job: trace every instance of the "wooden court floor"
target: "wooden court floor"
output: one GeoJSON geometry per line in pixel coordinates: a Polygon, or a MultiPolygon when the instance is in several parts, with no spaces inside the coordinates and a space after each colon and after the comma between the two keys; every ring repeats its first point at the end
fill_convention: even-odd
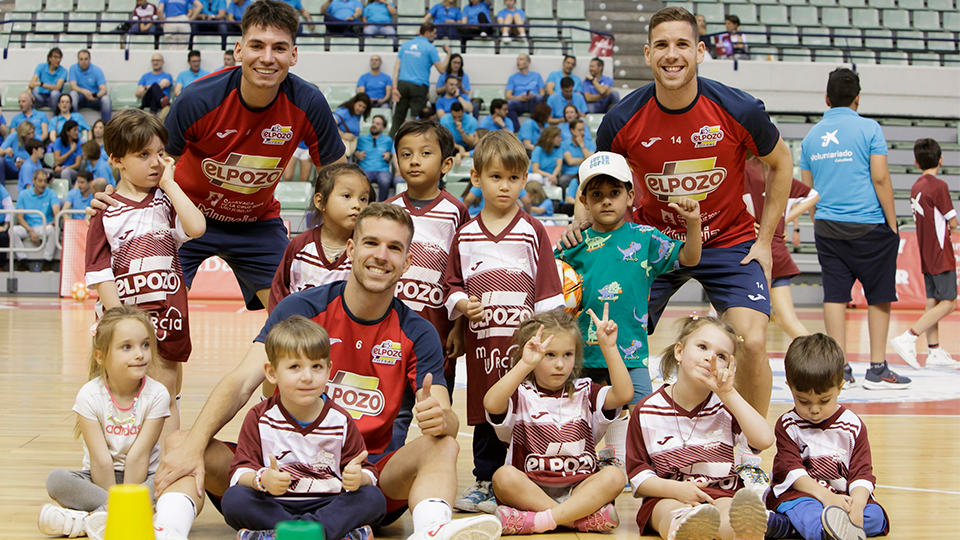
{"type": "MultiPolygon", "coordinates": [[[[0,465],[0,538],[43,538],[35,525],[41,505],[50,501],[44,487],[45,477],[54,467],[80,468],[82,444],[71,437],[75,416],[71,410],[76,393],[86,378],[93,304],[45,298],[0,298],[0,411],[0,465]]],[[[960,539],[960,374],[935,375],[911,370],[889,349],[887,357],[904,375],[926,374],[929,384],[911,395],[912,389],[892,397],[862,402],[863,392],[850,391],[851,407],[864,417],[868,427],[878,485],[875,494],[890,515],[893,539],[960,539]],[[935,401],[915,401],[933,396],[935,401]]],[[[181,410],[184,426],[192,424],[214,384],[240,359],[265,319],[264,312],[247,313],[239,302],[191,302],[191,321],[194,353],[186,368],[181,410]]],[[[228,539],[236,536],[209,504],[194,525],[191,540],[228,539]]],[[[850,359],[855,362],[866,362],[866,315],[861,310],[850,314],[848,328],[850,359]]],[[[639,504],[626,492],[616,500],[622,524],[612,535],[618,540],[637,539],[638,531],[634,518],[639,504]]],[[[960,314],[954,313],[940,326],[941,342],[960,359],[960,314]]],[[[461,490],[471,483],[470,427],[461,427],[459,481],[461,490]]],[[[402,540],[413,531],[409,513],[398,522],[376,532],[378,537],[402,540]]],[[[781,357],[789,341],[774,323],[768,333],[770,357],[781,357]]],[[[891,334],[902,332],[920,315],[917,311],[894,312],[891,334]]],[[[822,314],[815,309],[800,310],[802,319],[811,331],[823,331],[822,314]]],[[[664,326],[651,337],[650,350],[660,351],[673,337],[672,328],[664,326]]],[[[222,438],[232,439],[239,430],[242,413],[220,433],[222,438]]],[[[575,537],[602,536],[567,532],[543,536],[544,540],[571,540],[575,537]]],[[[770,423],[791,407],[787,403],[776,402],[770,407],[770,423]]],[[[461,379],[453,401],[462,418],[465,395],[461,379]]],[[[668,309],[667,321],[689,315],[693,307],[668,309]]],[[[764,467],[769,471],[775,451],[764,451],[764,467]]],[[[926,349],[921,339],[921,360],[926,349]]]]}

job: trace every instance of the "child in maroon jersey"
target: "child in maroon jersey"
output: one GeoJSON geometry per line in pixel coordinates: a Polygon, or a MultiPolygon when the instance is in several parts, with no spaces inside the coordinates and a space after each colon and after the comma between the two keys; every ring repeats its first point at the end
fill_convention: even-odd
{"type": "Polygon", "coordinates": [[[86,251],[86,285],[95,286],[99,297],[97,313],[125,304],[133,304],[148,312],[157,332],[160,370],[156,379],[165,385],[171,397],[171,416],[165,423],[162,438],[179,428],[179,415],[176,400],[182,384],[182,366],[188,359],[192,349],[189,334],[186,288],[177,250],[186,241],[203,236],[206,226],[205,218],[174,180],[175,161],[164,154],[164,146],[168,141],[167,131],[156,116],[137,109],[128,109],[114,115],[104,130],[104,144],[111,164],[120,171],[120,180],[113,196],[117,204],[91,218],[86,251]]]}
{"type": "Polygon", "coordinates": [[[684,321],[677,342],[663,351],[660,364],[664,381],[677,377],[673,384],[666,384],[636,405],[628,427],[626,461],[627,473],[635,496],[644,498],[636,518],[642,534],[649,534],[648,527],[665,539],[721,540],[762,540],[767,531],[768,517],[758,492],[745,488],[735,464],[751,453],[765,449],[774,443],[774,436],[766,420],[733,387],[736,358],[741,340],[729,324],[712,317],[692,317],[684,321]]]}
{"type": "Polygon", "coordinates": [[[892,339],[891,344],[898,354],[910,365],[916,369],[920,368],[917,358],[916,342],[920,334],[926,333],[928,349],[926,364],[927,368],[952,369],[960,368],[960,362],[954,361],[949,353],[939,346],[938,322],[957,309],[957,274],[951,231],[956,230],[958,225],[957,214],[950,197],[948,185],[936,177],[943,163],[939,144],[934,139],[921,139],[916,141],[914,149],[916,165],[922,170],[922,175],[916,182],[911,191],[911,205],[916,226],[927,300],[925,313],[907,332],[892,339]]]}
{"type": "Polygon", "coordinates": [[[633,385],[617,346],[617,324],[608,318],[609,304],[605,304],[603,321],[587,310],[596,325],[599,345],[607,362],[611,386],[604,386],[578,376],[583,363],[583,339],[576,319],[559,309],[535,315],[523,322],[517,332],[517,346],[511,357],[513,368],[485,394],[484,401],[488,422],[493,425],[499,438],[509,445],[507,464],[497,470],[493,478],[493,488],[501,505],[496,508],[505,534],[528,534],[551,531],[559,524],[584,532],[609,532],[620,524],[613,502],[622,490],[625,478],[621,469],[615,466],[599,467],[595,444],[633,396],[633,385]]]}
{"type": "Polygon", "coordinates": [[[836,402],[844,383],[843,370],[846,356],[835,340],[823,333],[795,338],[785,354],[786,380],[794,399],[795,407],[780,417],[775,428],[777,449],[773,467],[773,477],[767,496],[767,506],[781,516],[785,515],[796,530],[767,535],[774,538],[795,538],[799,536],[807,540],[861,540],[866,537],[886,535],[889,531],[889,522],[884,510],[873,498],[875,482],[866,427],[857,415],[836,402]]]}

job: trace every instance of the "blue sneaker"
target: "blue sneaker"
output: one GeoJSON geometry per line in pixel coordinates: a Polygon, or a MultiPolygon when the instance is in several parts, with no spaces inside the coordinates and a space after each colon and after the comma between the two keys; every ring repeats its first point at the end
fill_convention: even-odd
{"type": "Polygon", "coordinates": [[[787,515],[774,512],[770,512],[768,516],[766,532],[766,538],[771,539],[789,539],[798,538],[801,536],[791,523],[787,515]]]}
{"type": "Polygon", "coordinates": [[[274,530],[255,530],[241,529],[237,534],[237,540],[276,540],[276,535],[274,530]]]}
{"type": "Polygon", "coordinates": [[[479,512],[478,505],[483,502],[493,499],[492,486],[490,481],[477,481],[476,483],[465,490],[460,498],[455,501],[454,508],[461,511],[468,512],[479,512]]]}
{"type": "Polygon", "coordinates": [[[911,379],[897,374],[889,369],[886,360],[880,367],[870,367],[867,371],[864,379],[862,383],[863,388],[871,390],[882,390],[887,389],[900,390],[909,388],[912,383],[911,379]]]}
{"type": "Polygon", "coordinates": [[[366,525],[352,530],[343,537],[342,540],[373,540],[373,533],[372,528],[368,525],[366,525]]]}
{"type": "Polygon", "coordinates": [[[845,363],[843,370],[843,378],[848,388],[856,386],[856,382],[853,373],[852,368],[849,363],[845,363]]]}

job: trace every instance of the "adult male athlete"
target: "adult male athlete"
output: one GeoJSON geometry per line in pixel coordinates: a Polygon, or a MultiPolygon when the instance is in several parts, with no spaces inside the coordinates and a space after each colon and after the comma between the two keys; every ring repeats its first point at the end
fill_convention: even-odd
{"type": "MultiPolygon", "coordinates": [[[[792,178],[792,156],[759,100],[743,92],[695,75],[706,50],[698,39],[696,19],[683,8],[663,8],[650,19],[649,42],[644,48],[646,62],[653,70],[655,82],[632,93],[607,113],[597,133],[598,149],[623,154],[634,171],[637,197],[634,220],[655,227],[676,240],[687,237],[683,219],[668,207],[668,203],[683,195],[701,201],[703,254],[699,265],[661,276],[654,283],[650,298],[651,333],[669,298],[687,279],[698,279],[713,304],[742,336],[744,353],[738,358],[737,388],[758,412],[767,414],[772,386],[772,375],[766,352],[766,332],[770,310],[768,286],[772,265],[771,242],[779,217],[783,214],[792,178]],[[773,174],[766,187],[765,210],[758,235],[754,232],[752,219],[743,202],[744,165],[747,148],[771,167],[773,174]]],[[[569,226],[565,243],[577,243],[587,215],[578,201],[576,213],[580,222],[569,226]]]]}
{"type": "Polygon", "coordinates": [[[496,540],[502,531],[499,518],[486,516],[451,521],[451,502],[457,491],[458,418],[452,410],[443,377],[443,350],[436,329],[393,296],[398,281],[411,264],[410,246],[414,225],[408,213],[398,205],[374,202],[359,214],[352,239],[347,242],[347,254],[354,263],[348,280],[291,294],[277,305],[239,366],[216,386],[189,434],[171,435],[157,477],[157,490],[163,493],[158,504],[157,524],[168,528],[165,499],[184,501],[187,494],[199,505],[206,472],[206,487],[218,495],[226,485],[228,468],[233,455],[227,446],[211,439],[244,405],[264,379],[265,338],[272,325],[294,314],[306,316],[327,328],[331,338],[332,375],[327,387],[327,397],[352,413],[363,436],[371,459],[381,471],[379,485],[388,500],[388,520],[398,518],[406,505],[412,509],[414,529],[412,540],[496,540]],[[391,442],[393,425],[405,386],[419,388],[414,413],[423,435],[390,453],[384,453],[391,442]]]}
{"type": "Polygon", "coordinates": [[[187,286],[191,284],[202,261],[217,254],[231,266],[239,283],[248,309],[261,309],[267,305],[272,280],[289,239],[280,217],[280,205],[272,195],[285,167],[301,140],[305,141],[317,168],[343,160],[344,148],[326,100],[315,86],[288,72],[297,62],[298,55],[294,40],[298,26],[298,12],[288,4],[274,0],[254,3],[243,13],[241,40],[235,44],[234,53],[242,67],[220,71],[186,86],[164,122],[171,138],[165,151],[179,160],[175,180],[207,218],[207,232],[203,241],[179,251],[187,286]]]}

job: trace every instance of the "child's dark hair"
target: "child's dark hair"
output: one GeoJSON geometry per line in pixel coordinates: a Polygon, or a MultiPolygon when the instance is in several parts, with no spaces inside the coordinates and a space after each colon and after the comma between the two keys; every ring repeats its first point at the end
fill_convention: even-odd
{"type": "Polygon", "coordinates": [[[28,155],[32,155],[35,150],[44,148],[43,142],[35,139],[28,139],[24,144],[24,149],[28,155]]]}
{"type": "MultiPolygon", "coordinates": [[[[584,358],[583,339],[577,320],[562,307],[533,315],[520,324],[514,335],[517,345],[511,354],[511,368],[521,361],[525,344],[536,335],[542,325],[545,329],[541,339],[545,340],[549,335],[565,333],[570,335],[574,338],[575,348],[575,362],[573,370],[564,385],[564,391],[572,398],[574,389],[573,381],[578,378],[583,366],[584,358]]],[[[525,380],[536,383],[535,376],[532,371],[525,380]]]]}
{"type": "Polygon", "coordinates": [[[270,364],[275,370],[281,358],[303,357],[313,361],[327,360],[329,367],[330,349],[330,340],[328,332],[319,324],[305,317],[298,315],[294,315],[274,325],[269,332],[265,341],[265,351],[270,364]]]}
{"type": "Polygon", "coordinates": [[[291,46],[296,37],[299,26],[299,19],[300,15],[295,8],[285,2],[277,0],[260,0],[251,4],[244,12],[241,22],[241,33],[245,37],[250,27],[265,28],[273,27],[286,32],[291,36],[291,46]]]}
{"type": "Polygon", "coordinates": [[[430,133],[434,134],[440,147],[442,160],[453,157],[455,153],[454,140],[452,135],[449,130],[438,123],[428,119],[419,119],[405,121],[399,129],[394,140],[395,142],[395,151],[398,151],[401,140],[408,135],[422,135],[430,133]]]}
{"type": "Polygon", "coordinates": [[[820,394],[841,386],[843,382],[843,371],[846,360],[844,352],[834,339],[821,332],[815,334],[797,337],[789,346],[784,359],[786,379],[792,390],[805,393],[811,391],[820,394]]]}
{"type": "Polygon", "coordinates": [[[852,104],[861,91],[859,76],[856,72],[848,68],[841,67],[836,69],[829,74],[826,94],[832,108],[841,107],[847,107],[852,104]]]}
{"type": "Polygon", "coordinates": [[[336,184],[336,180],[340,177],[347,174],[353,174],[364,180],[368,188],[368,203],[375,198],[374,188],[365,173],[356,164],[339,163],[322,167],[315,178],[314,189],[313,208],[310,212],[309,225],[315,227],[321,223],[323,210],[336,184]],[[317,194],[321,200],[319,208],[316,202],[317,194]]]}
{"type": "MultiPolygon", "coordinates": [[[[131,305],[122,305],[107,310],[96,324],[89,359],[88,380],[92,380],[98,377],[102,377],[105,385],[109,387],[109,382],[105,363],[109,358],[112,342],[117,325],[124,320],[131,319],[141,323],[147,331],[150,342],[151,360],[148,369],[148,375],[156,366],[159,358],[155,331],[147,313],[131,305]]],[[[75,438],[80,438],[81,432],[78,414],[77,422],[74,429],[75,438]]]]}
{"type": "Polygon", "coordinates": [[[81,145],[81,150],[85,159],[92,161],[100,159],[101,155],[101,150],[100,145],[96,143],[96,141],[91,140],[86,142],[81,145]]]}
{"type": "Polygon", "coordinates": [[[929,138],[926,138],[917,140],[914,146],[914,155],[917,163],[921,170],[931,169],[939,166],[941,157],[941,149],[939,144],[936,140],[929,138]]]}
{"type": "Polygon", "coordinates": [[[165,146],[168,142],[168,132],[158,117],[140,109],[124,109],[115,114],[106,125],[104,131],[104,149],[109,156],[119,159],[146,148],[152,141],[154,136],[158,137],[165,146]]]}
{"type": "Polygon", "coordinates": [[[664,349],[661,355],[660,367],[662,376],[664,380],[672,379],[677,373],[679,364],[676,354],[676,344],[685,344],[686,340],[697,330],[708,325],[713,325],[728,335],[734,346],[732,354],[736,357],[741,339],[731,325],[715,317],[698,317],[694,316],[679,320],[680,330],[676,343],[664,349]]]}

